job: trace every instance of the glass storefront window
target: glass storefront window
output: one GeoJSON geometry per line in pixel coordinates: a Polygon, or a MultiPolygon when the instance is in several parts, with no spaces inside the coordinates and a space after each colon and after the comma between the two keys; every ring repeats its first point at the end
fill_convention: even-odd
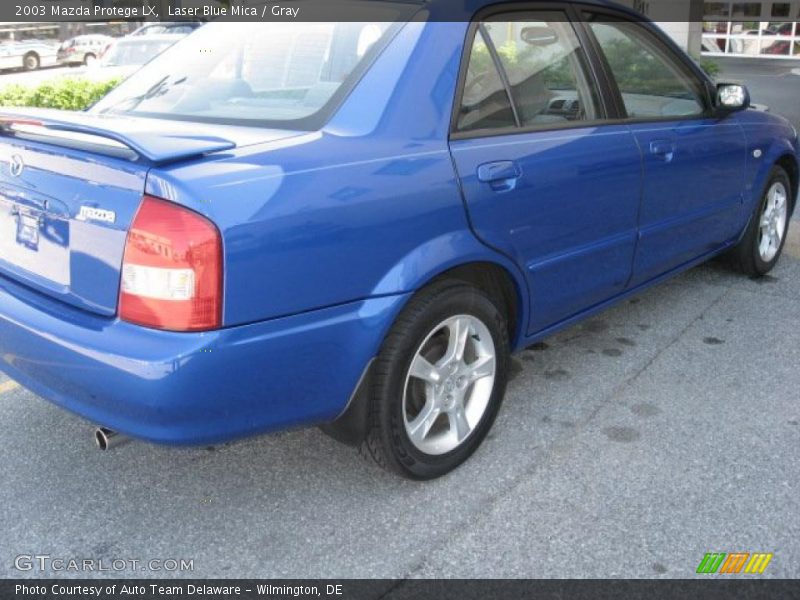
{"type": "Polygon", "coordinates": [[[704,2],[704,15],[707,17],[730,17],[730,3],[726,2],[704,2]]]}
{"type": "Polygon", "coordinates": [[[791,4],[787,2],[776,3],[777,2],[772,4],[771,15],[773,17],[779,18],[786,17],[790,17],[791,13],[791,4]]]}
{"type": "Polygon", "coordinates": [[[766,24],[766,28],[763,35],[789,36],[793,36],[794,26],[794,22],[772,22],[766,24]]]}
{"type": "Polygon", "coordinates": [[[715,21],[711,22],[703,22],[703,32],[706,33],[727,34],[729,22],[725,21],[715,21]]]}
{"type": "Polygon", "coordinates": [[[726,50],[727,40],[724,38],[720,38],[702,37],[702,52],[719,53],[724,53],[726,50]]]}
{"type": "Polygon", "coordinates": [[[702,33],[702,52],[708,54],[723,54],[769,58],[794,57],[800,56],[800,0],[745,2],[730,1],[704,2],[704,17],[702,33]]]}
{"type": "Polygon", "coordinates": [[[748,2],[744,3],[732,3],[732,17],[761,17],[761,2],[748,2]]]}
{"type": "Polygon", "coordinates": [[[760,53],[763,55],[780,56],[788,56],[791,48],[791,41],[783,39],[763,37],[761,41],[761,49],[760,53]]]}
{"type": "Polygon", "coordinates": [[[745,22],[735,22],[731,23],[731,29],[730,31],[731,35],[745,35],[750,34],[754,32],[757,34],[759,30],[759,22],[751,21],[745,22]]]}

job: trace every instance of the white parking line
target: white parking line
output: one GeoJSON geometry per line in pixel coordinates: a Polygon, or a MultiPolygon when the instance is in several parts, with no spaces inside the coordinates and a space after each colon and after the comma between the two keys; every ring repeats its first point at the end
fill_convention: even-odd
{"type": "Polygon", "coordinates": [[[19,384],[14,381],[9,380],[0,384],[0,395],[5,394],[3,393],[9,392],[18,388],[19,384]]]}

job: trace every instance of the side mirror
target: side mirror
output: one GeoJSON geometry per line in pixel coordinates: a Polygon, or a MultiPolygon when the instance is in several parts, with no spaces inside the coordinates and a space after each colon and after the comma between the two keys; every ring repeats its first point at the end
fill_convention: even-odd
{"type": "Polygon", "coordinates": [[[521,40],[529,45],[542,47],[554,44],[558,42],[558,35],[556,31],[550,27],[544,26],[529,26],[523,28],[520,33],[521,40]]]}
{"type": "Polygon", "coordinates": [[[745,86],[738,84],[726,84],[725,83],[717,85],[717,100],[716,105],[718,112],[725,113],[730,113],[747,109],[751,104],[749,92],[745,86]]]}

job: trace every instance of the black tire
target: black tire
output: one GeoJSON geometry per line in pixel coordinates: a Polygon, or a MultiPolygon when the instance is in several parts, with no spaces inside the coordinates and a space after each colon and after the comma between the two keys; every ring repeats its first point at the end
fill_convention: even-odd
{"type": "MultiPolygon", "coordinates": [[[[509,340],[507,323],[495,300],[476,288],[463,282],[451,280],[436,283],[418,293],[401,313],[389,333],[373,366],[370,390],[370,418],[368,434],[360,449],[360,453],[384,468],[409,479],[426,480],[442,476],[460,465],[478,448],[493,424],[504,397],[507,382],[509,359],[509,340]],[[494,381],[486,408],[469,433],[454,449],[442,454],[426,454],[414,445],[407,432],[404,417],[404,394],[411,363],[426,338],[444,321],[459,314],[476,318],[485,325],[491,336],[495,351],[494,381]]],[[[472,391],[468,391],[464,401],[467,407],[472,400],[472,391]]],[[[472,384],[467,384],[467,390],[473,390],[472,384]]]]}
{"type": "Polygon", "coordinates": [[[792,210],[795,200],[789,176],[784,169],[776,165],[772,170],[755,210],[751,216],[746,232],[741,240],[728,254],[730,264],[737,270],[749,276],[760,277],[772,270],[779,260],[785,244],[792,210]],[[769,199],[768,192],[776,183],[782,183],[787,193],[787,216],[778,252],[769,260],[764,260],[759,251],[761,223],[762,214],[769,199]]]}
{"type": "Polygon", "coordinates": [[[96,61],[96,57],[95,54],[91,53],[86,53],[84,57],[83,63],[86,67],[92,64],[96,61]]]}
{"type": "Polygon", "coordinates": [[[23,64],[24,70],[29,71],[34,71],[39,69],[40,65],[40,59],[38,55],[33,52],[29,52],[23,59],[23,64]]]}

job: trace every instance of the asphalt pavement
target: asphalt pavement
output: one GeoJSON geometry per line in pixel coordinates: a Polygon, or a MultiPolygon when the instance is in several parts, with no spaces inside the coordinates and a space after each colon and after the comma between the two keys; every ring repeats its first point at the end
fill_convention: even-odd
{"type": "Polygon", "coordinates": [[[800,303],[800,228],[795,220],[785,255],[771,276],[755,281],[732,273],[716,262],[694,269],[516,356],[506,402],[486,443],[461,469],[429,484],[402,481],[380,470],[313,428],[206,448],[173,449],[132,442],[104,454],[94,450],[91,425],[64,412],[0,376],[0,577],[80,576],[304,577],[691,577],[706,552],[767,552],[775,554],[762,577],[800,577],[800,303]],[[141,561],[136,569],[87,573],[25,567],[31,554],[66,559],[141,561]],[[176,573],[140,569],[150,560],[193,560],[193,570],[176,573]]]}
{"type": "MultiPolygon", "coordinates": [[[[66,572],[14,569],[15,557],[25,555],[113,560],[192,559],[195,569],[181,575],[227,577],[691,577],[705,552],[770,552],[775,555],[763,577],[800,577],[800,342],[800,228],[795,227],[787,253],[772,275],[757,282],[732,274],[716,263],[695,269],[522,353],[514,361],[514,376],[503,409],[486,443],[464,467],[433,483],[412,483],[388,475],[313,428],[209,448],[171,449],[133,442],[103,454],[93,449],[91,426],[21,389],[0,382],[0,454],[3,458],[0,492],[0,576],[76,575],[66,572]]],[[[116,575],[163,576],[161,571],[123,572],[116,575]]]]}
{"type": "Polygon", "coordinates": [[[748,86],[753,102],[768,106],[770,110],[787,118],[800,128],[800,60],[762,60],[750,58],[733,58],[724,57],[712,59],[721,67],[721,73],[716,77],[719,82],[741,82],[748,86]]]}

